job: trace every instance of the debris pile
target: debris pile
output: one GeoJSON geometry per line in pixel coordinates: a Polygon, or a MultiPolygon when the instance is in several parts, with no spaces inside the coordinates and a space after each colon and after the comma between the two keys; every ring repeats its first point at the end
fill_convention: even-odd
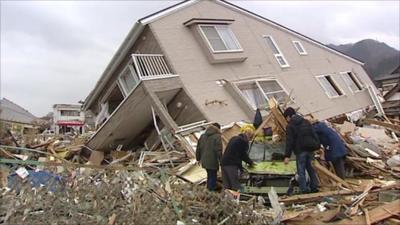
{"type": "MultiPolygon", "coordinates": [[[[95,151],[85,146],[85,142],[90,136],[35,138],[22,148],[15,138],[10,145],[0,145],[0,183],[1,187],[0,224],[178,224],[373,224],[383,221],[394,224],[399,222],[400,206],[400,148],[397,136],[400,132],[395,124],[380,121],[376,122],[370,120],[361,127],[349,122],[329,123],[342,137],[345,142],[348,153],[346,160],[346,180],[337,176],[329,163],[325,161],[323,151],[317,152],[313,165],[318,174],[321,192],[287,196],[290,181],[296,171],[296,164],[292,162],[285,166],[278,157],[283,147],[287,122],[283,117],[281,108],[272,101],[270,105],[270,112],[258,127],[251,151],[261,150],[261,154],[249,153],[260,161],[254,169],[246,168],[241,177],[245,188],[241,193],[228,190],[213,192],[207,191],[203,184],[208,174],[196,163],[195,152],[197,141],[208,124],[203,124],[174,134],[166,140],[162,136],[158,145],[150,149],[143,147],[135,149],[123,149],[123,145],[110,152],[95,151]]],[[[226,145],[229,139],[238,134],[245,123],[239,122],[222,127],[223,144],[226,145]]]]}

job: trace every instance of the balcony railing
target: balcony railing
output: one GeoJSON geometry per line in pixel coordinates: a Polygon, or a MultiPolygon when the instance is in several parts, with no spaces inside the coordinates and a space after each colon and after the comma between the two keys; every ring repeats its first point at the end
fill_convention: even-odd
{"type": "Polygon", "coordinates": [[[165,60],[163,55],[159,54],[132,54],[133,61],[136,71],[136,72],[140,79],[144,80],[149,79],[154,79],[166,77],[177,76],[172,74],[165,60]]]}

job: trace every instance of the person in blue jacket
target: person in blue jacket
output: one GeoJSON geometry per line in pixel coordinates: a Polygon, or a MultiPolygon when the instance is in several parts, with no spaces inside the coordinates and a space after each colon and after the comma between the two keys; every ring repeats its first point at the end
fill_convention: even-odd
{"type": "Polygon", "coordinates": [[[325,150],[325,160],[332,162],[334,168],[337,175],[338,176],[343,179],[345,178],[345,158],[347,153],[345,145],[338,133],[324,123],[322,122],[317,122],[313,124],[313,126],[319,138],[320,142],[323,146],[325,150]]]}

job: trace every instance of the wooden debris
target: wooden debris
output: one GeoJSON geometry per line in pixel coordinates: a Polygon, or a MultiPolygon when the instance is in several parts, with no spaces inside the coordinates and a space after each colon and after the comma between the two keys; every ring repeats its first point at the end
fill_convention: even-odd
{"type": "Polygon", "coordinates": [[[108,221],[108,225],[114,225],[115,224],[117,215],[114,213],[113,213],[111,217],[110,217],[108,221]]]}
{"type": "Polygon", "coordinates": [[[395,132],[396,132],[400,133],[400,125],[394,124],[390,122],[385,122],[374,119],[365,119],[364,118],[363,123],[367,124],[371,124],[378,125],[391,130],[395,132]]]}
{"type": "Polygon", "coordinates": [[[286,198],[280,198],[279,201],[285,203],[285,204],[296,203],[300,203],[317,201],[323,198],[324,197],[334,196],[343,195],[350,195],[359,193],[362,191],[350,190],[339,190],[337,191],[330,191],[314,193],[298,195],[291,196],[286,198]]]}
{"type": "Polygon", "coordinates": [[[287,128],[288,123],[286,119],[283,115],[279,108],[279,106],[277,102],[274,98],[270,98],[268,102],[269,103],[269,107],[274,118],[282,130],[282,131],[286,131],[286,126],[287,128]]]}
{"type": "Polygon", "coordinates": [[[92,151],[92,152],[90,156],[89,161],[91,165],[100,165],[104,158],[104,152],[98,151],[92,151]]]}
{"type": "MultiPolygon", "coordinates": [[[[375,208],[368,212],[371,224],[374,224],[383,220],[391,217],[395,215],[399,215],[400,213],[400,200],[396,200],[388,204],[381,206],[375,208]]],[[[366,219],[364,215],[360,215],[362,216],[357,216],[351,217],[351,221],[350,219],[344,219],[338,222],[332,224],[342,225],[346,225],[365,224],[366,219]]]]}
{"type": "Polygon", "coordinates": [[[338,183],[342,184],[344,187],[352,189],[350,188],[352,188],[348,183],[331,172],[325,167],[322,166],[318,161],[314,161],[313,164],[316,169],[332,179],[338,183]]]}
{"type": "Polygon", "coordinates": [[[366,225],[371,225],[371,222],[369,214],[368,209],[365,209],[364,211],[366,223],[366,225]]]}

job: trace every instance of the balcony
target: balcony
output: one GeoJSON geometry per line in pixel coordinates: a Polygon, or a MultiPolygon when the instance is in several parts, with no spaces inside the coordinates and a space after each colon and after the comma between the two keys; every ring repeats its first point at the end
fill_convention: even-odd
{"type": "Polygon", "coordinates": [[[163,55],[159,54],[132,54],[132,58],[125,67],[120,74],[118,80],[118,85],[125,98],[130,92],[136,88],[136,87],[141,81],[159,79],[175,77],[179,75],[172,74],[165,60],[163,55]]]}
{"type": "Polygon", "coordinates": [[[180,80],[178,75],[173,74],[162,54],[132,54],[130,59],[120,72],[116,81],[104,95],[100,112],[96,116],[97,126],[98,128],[96,132],[87,143],[90,148],[101,150],[109,150],[115,148],[114,144],[116,143],[125,145],[130,144],[134,137],[138,136],[142,130],[151,124],[152,120],[152,106],[158,113],[162,120],[165,110],[160,99],[166,102],[170,102],[175,95],[182,89],[183,85],[180,80]]]}
{"type": "Polygon", "coordinates": [[[140,78],[142,80],[154,79],[175,76],[177,75],[172,74],[165,60],[163,55],[159,54],[132,54],[133,61],[137,74],[140,78]]]}

